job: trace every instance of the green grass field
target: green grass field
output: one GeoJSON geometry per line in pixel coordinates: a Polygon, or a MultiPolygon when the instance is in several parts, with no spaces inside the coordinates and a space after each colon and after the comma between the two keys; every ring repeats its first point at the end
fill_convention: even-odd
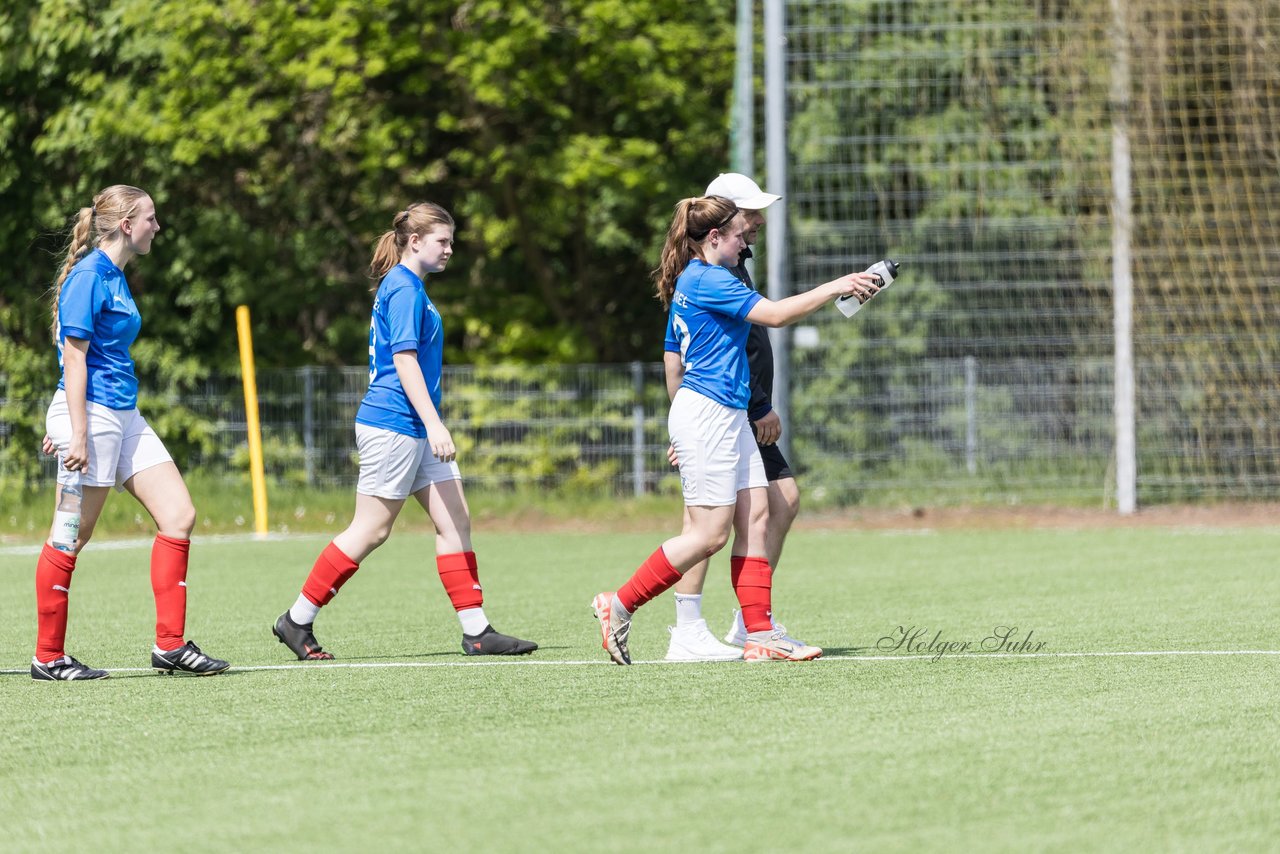
{"type": "MultiPolygon", "coordinates": [[[[637,614],[630,669],[607,665],[587,603],[596,591],[619,584],[662,538],[658,534],[482,533],[476,537],[489,614],[498,627],[542,643],[532,658],[474,663],[460,654],[458,627],[436,576],[429,537],[401,532],[371,558],[317,624],[317,634],[341,659],[333,664],[294,662],[269,633],[271,621],[291,603],[324,538],[196,542],[190,579],[189,637],[236,667],[209,679],[160,678],[146,668],[153,620],[145,546],[87,549],[75,576],[68,651],[114,673],[109,681],[78,684],[31,683],[27,671],[34,639],[33,554],[0,552],[0,802],[3,851],[468,850],[472,851],[1271,850],[1280,836],[1280,775],[1274,757],[1280,738],[1280,654],[1277,614],[1280,528],[1127,529],[898,532],[802,531],[795,533],[776,579],[775,609],[796,635],[828,649],[823,660],[806,664],[660,664],[673,611],[669,593],[637,614]],[[887,650],[881,639],[913,627],[944,641],[978,645],[1000,625],[1043,645],[1035,655],[887,650]]],[[[723,633],[732,609],[725,557],[718,559],[705,597],[712,628],[723,633]]]]}

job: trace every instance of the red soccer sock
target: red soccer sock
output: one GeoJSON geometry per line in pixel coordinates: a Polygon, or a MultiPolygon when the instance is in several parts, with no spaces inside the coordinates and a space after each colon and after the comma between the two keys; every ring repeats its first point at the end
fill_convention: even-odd
{"type": "Polygon", "coordinates": [[[633,613],[637,608],[656,597],[676,584],[681,579],[681,573],[672,566],[660,546],[637,570],[629,580],[618,590],[616,595],[624,608],[633,613]]]}
{"type": "Polygon", "coordinates": [[[151,580],[156,609],[156,647],[163,651],[170,651],[183,645],[187,599],[187,576],[190,546],[190,540],[173,538],[158,533],[153,545],[151,560],[151,580]]]}
{"type": "Polygon", "coordinates": [[[315,605],[322,607],[330,602],[343,586],[358,570],[359,564],[354,561],[331,542],[318,557],[302,589],[302,594],[315,605]]]}
{"type": "Polygon", "coordinates": [[[449,598],[456,612],[483,606],[483,592],[478,577],[478,567],[475,553],[471,551],[466,552],[438,555],[436,560],[439,576],[449,598]]]}
{"type": "Polygon", "coordinates": [[[771,610],[771,580],[773,571],[766,558],[760,557],[743,557],[733,556],[731,560],[731,582],[740,604],[744,625],[747,632],[768,631],[772,629],[771,610]]]}
{"type": "Polygon", "coordinates": [[[69,587],[78,556],[54,549],[46,543],[39,556],[35,575],[36,588],[38,633],[35,658],[42,663],[47,663],[63,656],[69,604],[69,587]]]}

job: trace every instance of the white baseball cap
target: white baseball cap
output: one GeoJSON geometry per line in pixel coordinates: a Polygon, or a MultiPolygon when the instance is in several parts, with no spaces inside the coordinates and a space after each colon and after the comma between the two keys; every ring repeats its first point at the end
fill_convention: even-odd
{"type": "Polygon", "coordinates": [[[727,198],[735,203],[740,209],[762,211],[782,196],[764,192],[752,179],[740,173],[731,172],[721,174],[707,186],[705,195],[715,195],[727,198]]]}

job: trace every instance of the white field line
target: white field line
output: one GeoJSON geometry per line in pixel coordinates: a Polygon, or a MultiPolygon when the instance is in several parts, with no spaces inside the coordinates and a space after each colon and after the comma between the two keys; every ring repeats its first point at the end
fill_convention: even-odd
{"type": "MultiPolygon", "coordinates": [[[[196,535],[192,537],[192,542],[195,546],[251,542],[274,542],[328,538],[332,539],[332,534],[318,533],[270,533],[264,536],[251,533],[196,535]]],[[[86,548],[86,553],[100,551],[110,551],[151,548],[155,540],[154,536],[143,538],[130,538],[114,540],[94,540],[86,548]]],[[[44,543],[29,544],[0,547],[0,556],[38,556],[44,543]]]]}
{"type": "MultiPolygon", "coordinates": [[[[442,668],[516,666],[591,666],[612,665],[607,659],[576,660],[520,658],[450,661],[378,662],[357,662],[295,663],[275,665],[232,666],[230,672],[285,671],[319,671],[339,669],[442,668]]],[[[1037,653],[969,653],[951,654],[941,657],[947,661],[985,659],[1034,659],[1229,656],[1280,656],[1280,650],[1243,650],[1163,650],[1037,653]]],[[[813,664],[911,662],[940,663],[936,655],[833,655],[816,659],[813,664]]],[[[657,665],[682,666],[692,662],[670,662],[663,660],[634,661],[633,665],[657,665]]],[[[113,673],[150,672],[154,667],[136,668],[106,668],[113,673]]],[[[28,669],[16,670],[0,670],[0,675],[30,674],[28,669]]]]}
{"type": "MultiPolygon", "coordinates": [[[[333,533],[315,532],[271,532],[263,536],[252,532],[217,534],[197,534],[192,537],[193,544],[198,546],[250,542],[272,542],[332,539],[333,533]]],[[[1234,536],[1244,528],[1253,532],[1264,531],[1268,529],[1250,526],[1234,526],[1191,525],[1167,529],[1170,536],[1187,535],[1234,536]]],[[[151,548],[155,540],[153,536],[118,539],[106,539],[94,540],[88,548],[92,551],[110,551],[151,548]]],[[[0,556],[36,556],[40,554],[43,542],[16,545],[0,546],[0,556]]],[[[904,536],[935,535],[939,533],[938,529],[922,528],[918,529],[869,529],[864,533],[877,533],[889,536],[904,536]]],[[[1276,528],[1272,533],[1280,533],[1280,528],[1276,528]]],[[[1074,531],[1074,527],[1061,530],[1074,531]]],[[[0,535],[1,543],[5,535],[0,535]]]]}

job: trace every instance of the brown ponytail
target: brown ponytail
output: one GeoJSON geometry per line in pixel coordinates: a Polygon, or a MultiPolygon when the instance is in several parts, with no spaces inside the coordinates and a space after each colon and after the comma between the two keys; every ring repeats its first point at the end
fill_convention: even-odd
{"type": "Polygon", "coordinates": [[[52,316],[51,334],[57,344],[59,302],[62,285],[76,264],[98,245],[116,235],[120,228],[121,222],[135,215],[139,202],[148,196],[143,190],[125,185],[113,185],[103,190],[94,197],[92,205],[79,210],[74,223],[66,258],[51,290],[52,316]]]}
{"type": "Polygon", "coordinates": [[[677,203],[674,216],[665,241],[659,266],[652,274],[656,289],[656,296],[664,308],[669,308],[674,293],[676,280],[694,257],[703,258],[701,245],[713,230],[726,228],[739,211],[735,203],[719,195],[684,199],[677,203]]]}
{"type": "Polygon", "coordinates": [[[454,220],[444,208],[432,202],[419,202],[411,205],[397,214],[393,220],[393,228],[382,234],[376,244],[370,267],[370,277],[378,282],[398,264],[411,236],[415,234],[422,236],[438,225],[454,227],[454,220]]]}

